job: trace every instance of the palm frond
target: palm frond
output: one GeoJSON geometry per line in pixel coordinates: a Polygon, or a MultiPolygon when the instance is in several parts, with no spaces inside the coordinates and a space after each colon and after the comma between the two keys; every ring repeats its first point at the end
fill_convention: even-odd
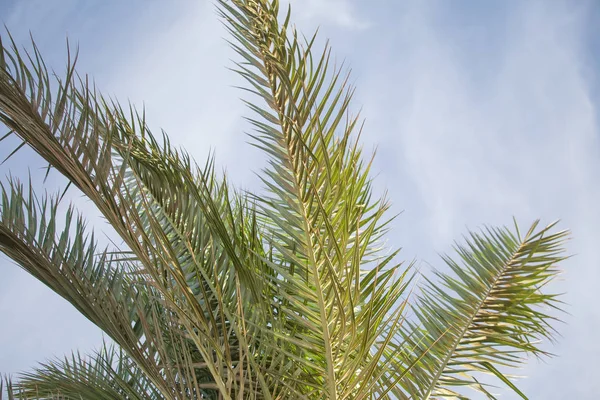
{"type": "Polygon", "coordinates": [[[388,205],[385,199],[374,199],[368,174],[370,163],[364,163],[358,141],[361,128],[358,117],[348,112],[353,92],[340,68],[331,68],[329,47],[313,56],[316,36],[304,41],[290,25],[290,10],[279,20],[279,1],[236,1],[219,3],[227,28],[236,40],[232,45],[244,61],[237,63],[237,70],[250,83],[253,93],[264,101],[265,107],[246,102],[257,116],[249,120],[257,131],[252,136],[254,144],[271,157],[263,181],[270,194],[259,198],[259,205],[272,232],[276,260],[271,263],[277,274],[272,282],[286,297],[279,310],[297,325],[296,334],[304,345],[305,357],[317,361],[319,366],[316,384],[323,388],[320,395],[335,399],[363,395],[363,389],[371,386],[377,364],[381,336],[385,331],[392,335],[397,327],[402,295],[405,286],[400,273],[393,277],[401,265],[394,262],[395,253],[384,255],[379,240],[386,230],[388,205]]]}
{"type": "Polygon", "coordinates": [[[527,355],[548,356],[539,343],[542,339],[551,339],[554,332],[552,323],[557,319],[548,313],[559,308],[557,294],[546,293],[545,286],[560,273],[556,265],[564,260],[564,242],[568,235],[566,231],[551,232],[555,223],[540,230],[536,221],[522,238],[515,223],[515,230],[489,228],[479,233],[471,233],[465,245],[455,245],[460,262],[445,255],[444,260],[453,275],[437,272],[438,284],[428,280],[413,308],[417,321],[405,325],[405,346],[410,350],[407,362],[418,359],[417,366],[402,384],[414,398],[465,398],[452,388],[469,387],[489,395],[486,385],[478,380],[482,374],[492,374],[522,397],[526,398],[507,375],[509,370],[522,365],[527,355]]]}
{"type": "Polygon", "coordinates": [[[8,377],[4,377],[0,378],[0,400],[4,400],[5,392],[6,394],[6,399],[9,400],[15,400],[14,390],[12,382],[12,380],[7,376],[8,377]],[[6,388],[6,393],[5,390],[5,386],[6,388]]]}
{"type": "MultiPolygon", "coordinates": [[[[25,62],[13,44],[12,52],[3,48],[0,75],[0,120],[93,201],[124,241],[126,257],[137,264],[136,274],[143,277],[160,294],[160,298],[180,319],[178,324],[184,324],[204,362],[217,382],[229,374],[221,368],[232,369],[231,357],[220,354],[213,356],[214,351],[243,336],[238,323],[237,291],[252,294],[254,301],[247,301],[247,294],[242,294],[240,301],[248,307],[260,307],[260,287],[252,269],[263,253],[255,218],[241,198],[230,200],[225,184],[217,184],[210,165],[205,172],[196,167],[187,154],[173,151],[166,140],[163,148],[147,129],[143,119],[132,111],[130,117],[116,104],[107,102],[83,81],[76,85],[74,67],[70,62],[66,79],[57,82],[59,98],[53,102],[49,76],[34,45],[34,57],[25,62]],[[204,302],[198,300],[199,291],[204,302]]],[[[220,391],[229,392],[236,382],[220,383],[220,391]]],[[[43,281],[51,277],[36,274],[43,281]]],[[[48,232],[50,243],[53,232],[48,232]]],[[[6,248],[14,248],[15,242],[6,248]]]]}
{"type": "Polygon", "coordinates": [[[157,400],[164,399],[162,394],[139,368],[136,363],[123,352],[111,346],[105,345],[101,350],[88,357],[75,353],[63,359],[58,359],[44,363],[31,372],[22,374],[13,390],[16,399],[116,399],[157,400]]]}
{"type": "Polygon", "coordinates": [[[180,378],[175,378],[174,374],[183,375],[196,374],[191,370],[179,367],[183,358],[193,358],[182,328],[164,298],[156,288],[158,284],[145,275],[134,258],[123,259],[121,253],[98,249],[93,234],[87,235],[83,218],[76,215],[72,207],[67,208],[62,230],[57,228],[61,223],[58,219],[59,196],[35,197],[30,184],[27,191],[17,180],[12,180],[7,188],[2,184],[2,201],[0,209],[0,250],[19,265],[68,301],[127,351],[154,384],[166,394],[171,393],[173,387],[180,378]],[[171,368],[164,368],[168,363],[171,368]]]}

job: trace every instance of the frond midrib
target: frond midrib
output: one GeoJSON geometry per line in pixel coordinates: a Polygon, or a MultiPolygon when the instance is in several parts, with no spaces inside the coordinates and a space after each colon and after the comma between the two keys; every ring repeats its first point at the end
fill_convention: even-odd
{"type": "MultiPolygon", "coordinates": [[[[289,145],[289,140],[285,147],[287,159],[292,167],[293,186],[294,194],[298,200],[298,206],[304,227],[303,232],[308,252],[310,268],[312,269],[320,313],[321,324],[323,331],[323,339],[326,353],[329,394],[333,400],[337,399],[337,390],[332,348],[325,304],[315,252],[312,244],[313,240],[311,233],[310,222],[303,198],[301,194],[299,178],[296,171],[296,161],[293,156],[293,152],[289,145]]],[[[279,123],[284,135],[290,136],[295,135],[294,126],[299,133],[301,128],[295,118],[291,120],[291,124],[286,122],[285,109],[279,104],[275,85],[272,76],[275,75],[271,63],[260,48],[261,61],[264,63],[266,71],[266,77],[271,89],[271,94],[274,100],[270,105],[275,106],[278,115],[279,123]],[[284,132],[286,124],[288,132],[284,132]]],[[[286,96],[287,100],[294,104],[294,100],[286,96]]]]}

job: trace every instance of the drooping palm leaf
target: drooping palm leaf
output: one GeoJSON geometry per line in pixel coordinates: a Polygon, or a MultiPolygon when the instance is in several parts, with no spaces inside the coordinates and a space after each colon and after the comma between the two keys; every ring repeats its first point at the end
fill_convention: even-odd
{"type": "MultiPolygon", "coordinates": [[[[119,106],[111,107],[84,84],[77,86],[73,79],[73,67],[69,65],[66,83],[58,82],[63,108],[48,112],[52,103],[49,78],[37,51],[31,67],[24,61],[13,46],[12,52],[4,51],[4,58],[13,62],[2,62],[2,91],[0,99],[2,121],[88,196],[120,235],[128,247],[127,256],[134,259],[148,284],[156,288],[172,311],[179,314],[189,333],[199,331],[191,337],[216,381],[227,375],[221,368],[234,368],[222,359],[231,356],[219,353],[217,360],[213,360],[212,352],[243,336],[237,323],[231,324],[239,310],[230,300],[242,283],[233,284],[238,278],[243,282],[246,292],[254,292],[256,298],[258,285],[247,284],[256,278],[247,273],[248,259],[262,255],[262,244],[256,237],[256,227],[239,223],[252,224],[252,217],[240,220],[245,211],[232,209],[229,198],[222,195],[225,186],[217,185],[210,169],[195,175],[190,158],[170,150],[167,142],[163,149],[147,130],[142,119],[127,118],[119,106]],[[222,289],[213,285],[203,292],[204,303],[198,301],[189,285],[206,287],[206,283],[215,282],[216,274],[226,275],[227,298],[222,298],[222,289]],[[236,246],[237,237],[231,237],[228,228],[236,228],[242,240],[251,240],[255,248],[236,246]],[[193,248],[190,239],[203,237],[201,248],[193,248]],[[162,192],[157,191],[153,180],[157,175],[163,185],[162,192]],[[230,274],[231,266],[238,268],[242,275],[230,274]],[[38,98],[44,99],[39,109],[35,107],[38,98]],[[55,120],[67,121],[60,126],[55,120]],[[217,205],[216,200],[226,201],[217,205]]],[[[220,382],[220,390],[227,391],[227,384],[220,382]]],[[[244,300],[243,304],[258,304],[244,300]]]]}

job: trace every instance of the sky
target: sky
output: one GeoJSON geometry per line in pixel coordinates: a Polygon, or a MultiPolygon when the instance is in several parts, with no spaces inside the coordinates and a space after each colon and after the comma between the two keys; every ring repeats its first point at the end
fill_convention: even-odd
{"type": "MultiPolygon", "coordinates": [[[[594,399],[600,391],[600,340],[600,310],[596,305],[600,268],[600,130],[598,124],[600,90],[600,5],[593,1],[492,1],[292,0],[296,25],[307,33],[320,26],[320,37],[331,39],[336,61],[351,66],[357,91],[353,107],[367,119],[362,140],[366,149],[378,149],[373,169],[377,191],[387,190],[398,217],[388,238],[390,245],[401,246],[405,260],[417,259],[423,268],[442,267],[438,253],[450,252],[452,243],[468,231],[484,225],[510,225],[514,216],[524,227],[539,217],[545,224],[560,218],[560,227],[573,230],[567,251],[575,256],[563,264],[564,273],[553,288],[565,293],[566,311],[563,324],[557,326],[562,336],[550,349],[558,357],[545,361],[532,360],[521,373],[528,377],[518,384],[533,399],[594,399]]],[[[8,26],[18,44],[27,45],[30,30],[50,66],[61,72],[66,60],[66,39],[80,47],[78,71],[91,74],[104,94],[145,107],[151,126],[165,129],[175,144],[184,146],[197,160],[203,160],[212,149],[236,186],[249,189],[261,187],[255,174],[264,164],[264,156],[248,144],[242,116],[247,115],[235,85],[242,83],[228,68],[235,56],[224,41],[225,33],[210,1],[106,0],[0,0],[0,21],[8,26]]],[[[74,348],[86,353],[101,343],[101,333],[68,304],[2,256],[0,261],[0,373],[24,371],[39,361],[69,353],[74,348]]],[[[28,151],[0,167],[0,177],[12,174],[25,177],[29,166],[35,177],[42,163],[28,151]]],[[[74,203],[86,212],[91,206],[77,197],[74,203]]],[[[499,391],[505,399],[517,398],[507,391],[499,391]]]]}

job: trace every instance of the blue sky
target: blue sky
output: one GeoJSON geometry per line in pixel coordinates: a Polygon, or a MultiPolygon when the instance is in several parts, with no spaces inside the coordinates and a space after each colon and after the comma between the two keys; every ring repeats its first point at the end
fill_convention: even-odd
{"type": "MultiPolygon", "coordinates": [[[[488,1],[294,0],[296,25],[307,32],[320,25],[322,38],[330,38],[338,61],[345,60],[352,68],[357,91],[355,106],[367,120],[363,141],[366,148],[379,148],[374,169],[378,191],[387,188],[396,212],[402,211],[389,238],[391,244],[402,246],[404,259],[419,259],[423,268],[441,267],[438,252],[444,252],[471,227],[510,224],[513,216],[524,225],[539,217],[545,222],[561,219],[561,227],[574,231],[568,250],[576,256],[564,264],[565,272],[555,289],[566,292],[567,312],[558,345],[551,348],[559,357],[543,363],[533,360],[522,373],[529,377],[520,384],[533,399],[594,399],[600,391],[599,340],[600,312],[596,306],[600,267],[600,207],[600,131],[598,127],[600,46],[600,5],[592,1],[488,1]]],[[[234,56],[223,40],[225,34],[209,1],[162,1],[0,0],[0,17],[20,44],[26,44],[30,29],[49,64],[59,71],[64,67],[66,36],[80,45],[79,71],[91,74],[102,92],[146,107],[152,126],[163,128],[200,161],[212,149],[235,183],[248,189],[260,186],[253,172],[262,167],[263,156],[247,144],[241,117],[246,113],[233,86],[241,81],[225,68],[234,56]]],[[[9,262],[0,257],[0,372],[22,371],[51,356],[97,347],[101,334],[67,304],[9,262]]],[[[28,152],[0,168],[0,175],[27,171],[22,167],[42,165],[28,152]]],[[[76,204],[85,211],[90,205],[75,197],[76,204]]]]}

